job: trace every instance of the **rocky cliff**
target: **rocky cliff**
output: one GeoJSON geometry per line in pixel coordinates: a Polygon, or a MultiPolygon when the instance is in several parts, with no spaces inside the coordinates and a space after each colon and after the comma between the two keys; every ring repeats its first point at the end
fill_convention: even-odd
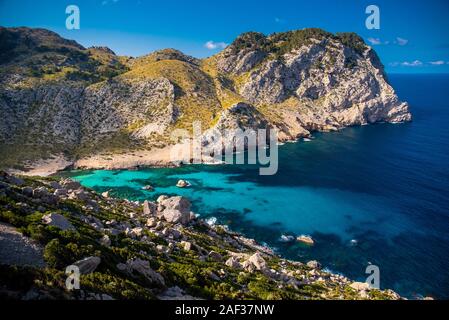
{"type": "Polygon", "coordinates": [[[345,277],[324,271],[316,260],[303,263],[281,259],[268,248],[218,225],[210,225],[198,218],[192,213],[189,200],[182,197],[160,196],[156,202],[146,201],[142,203],[110,198],[107,191],[100,195],[69,179],[17,177],[0,171],[0,298],[31,300],[62,299],[93,300],[132,299],[357,299],[400,299],[394,291],[371,289],[367,283],[353,282],[345,277]],[[70,291],[66,284],[68,266],[77,267],[80,273],[79,289],[70,291]]]}
{"type": "Polygon", "coordinates": [[[380,122],[399,122],[412,120],[407,103],[401,102],[390,85],[377,55],[359,36],[350,33],[332,34],[319,29],[307,29],[275,34],[268,36],[252,32],[243,34],[221,52],[207,59],[199,60],[172,49],[161,50],[140,58],[119,57],[110,50],[102,47],[85,48],[48,30],[23,28],[0,28],[0,132],[1,166],[8,167],[54,154],[61,154],[71,162],[93,156],[102,157],[102,164],[120,153],[153,152],[174,143],[169,138],[171,132],[178,128],[191,130],[192,121],[201,121],[203,130],[214,128],[225,128],[227,124],[244,129],[249,126],[240,116],[253,120],[249,125],[278,129],[278,140],[290,140],[310,135],[314,131],[333,131],[349,126],[380,122]]]}

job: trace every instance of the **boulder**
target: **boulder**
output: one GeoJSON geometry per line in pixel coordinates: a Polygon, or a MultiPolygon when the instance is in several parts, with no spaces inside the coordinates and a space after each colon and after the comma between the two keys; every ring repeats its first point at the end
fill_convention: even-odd
{"type": "Polygon", "coordinates": [[[242,263],[242,268],[247,271],[250,272],[251,272],[255,271],[256,267],[255,269],[254,263],[253,265],[250,261],[247,260],[242,263]]]}
{"type": "Polygon", "coordinates": [[[217,262],[221,262],[223,259],[221,255],[220,253],[219,255],[219,253],[215,251],[211,251],[210,253],[209,251],[208,258],[210,259],[217,262]]]}
{"type": "Polygon", "coordinates": [[[190,211],[191,204],[189,200],[184,197],[176,196],[163,200],[159,203],[163,208],[162,213],[162,217],[168,222],[175,223],[188,224],[191,218],[190,211]]]}
{"type": "Polygon", "coordinates": [[[68,178],[66,179],[62,179],[59,183],[62,187],[67,189],[70,190],[76,190],[80,188],[81,188],[81,184],[78,182],[68,178]]]}
{"type": "Polygon", "coordinates": [[[106,246],[110,247],[109,246],[111,245],[111,241],[109,236],[108,235],[104,235],[99,241],[100,244],[106,246]]]}
{"type": "Polygon", "coordinates": [[[181,232],[175,229],[170,228],[166,228],[162,230],[162,233],[165,237],[173,239],[178,239],[182,236],[181,232]]]}
{"type": "Polygon", "coordinates": [[[178,210],[165,209],[163,212],[163,216],[166,221],[172,223],[176,223],[180,222],[180,223],[184,224],[188,223],[188,218],[187,218],[178,210]]]}
{"type": "Polygon", "coordinates": [[[39,187],[33,190],[33,198],[39,199],[41,201],[48,204],[56,204],[58,200],[58,197],[50,193],[47,188],[43,187],[39,187]]]}
{"type": "Polygon", "coordinates": [[[29,187],[23,187],[22,190],[22,194],[28,197],[32,197],[33,195],[33,188],[29,187]]]}
{"type": "Polygon", "coordinates": [[[163,195],[162,195],[158,197],[156,201],[158,203],[160,203],[169,198],[167,197],[169,196],[163,195]]]}
{"type": "Polygon", "coordinates": [[[91,256],[75,262],[73,265],[78,266],[79,270],[81,274],[88,274],[94,272],[95,270],[101,262],[101,257],[91,256]]]}
{"type": "Polygon", "coordinates": [[[69,222],[67,218],[66,218],[60,214],[56,213],[53,213],[45,215],[42,218],[42,222],[47,225],[54,226],[62,230],[76,230],[73,225],[69,222]]]}
{"type": "Polygon", "coordinates": [[[308,245],[314,245],[314,241],[310,236],[302,235],[297,237],[297,241],[304,243],[308,245]]]}
{"type": "Polygon", "coordinates": [[[156,226],[157,224],[157,219],[155,217],[151,217],[147,219],[146,226],[150,228],[152,228],[156,226]]]}
{"type": "Polygon", "coordinates": [[[47,188],[43,187],[39,187],[33,190],[33,197],[36,198],[43,199],[41,198],[47,197],[51,194],[50,193],[47,188]]]}
{"type": "Polygon", "coordinates": [[[321,264],[315,260],[313,260],[308,262],[307,261],[307,266],[310,268],[315,269],[319,269],[321,268],[321,264]]]}
{"type": "Polygon", "coordinates": [[[189,251],[192,249],[192,245],[191,242],[183,241],[181,241],[181,245],[182,245],[185,251],[189,251]]]}
{"type": "Polygon", "coordinates": [[[137,259],[128,260],[126,264],[126,269],[129,273],[133,274],[135,272],[143,276],[152,283],[157,285],[160,286],[165,286],[165,283],[164,278],[150,267],[149,261],[136,258],[137,259]]]}
{"type": "Polygon", "coordinates": [[[238,260],[237,258],[232,256],[224,263],[229,267],[235,269],[241,269],[242,267],[242,266],[238,260]]]}
{"type": "Polygon", "coordinates": [[[156,214],[157,209],[157,205],[153,202],[152,202],[145,200],[143,204],[143,215],[152,215],[156,214]]]}
{"type": "Polygon", "coordinates": [[[251,256],[248,260],[251,264],[252,263],[257,270],[263,270],[267,268],[267,265],[265,260],[259,252],[257,252],[251,256]]]}
{"type": "Polygon", "coordinates": [[[354,282],[349,286],[352,288],[358,291],[363,291],[371,289],[368,283],[360,282],[354,282]]]}
{"type": "Polygon", "coordinates": [[[55,190],[53,194],[56,196],[63,196],[67,195],[67,189],[62,189],[64,188],[58,189],[60,188],[56,189],[55,190]]]}
{"type": "Polygon", "coordinates": [[[109,198],[110,194],[110,191],[106,191],[106,192],[101,193],[102,197],[107,198],[109,198]]]}
{"type": "Polygon", "coordinates": [[[91,195],[86,191],[82,189],[78,189],[70,193],[69,198],[72,199],[77,199],[81,201],[86,201],[90,199],[91,197],[91,195]]]}
{"type": "Polygon", "coordinates": [[[188,181],[184,180],[183,181],[182,179],[178,181],[176,185],[177,187],[182,188],[189,187],[191,185],[188,181]]]}
{"type": "Polygon", "coordinates": [[[48,184],[51,188],[56,189],[61,189],[62,187],[58,182],[54,181],[50,181],[48,184]]]}
{"type": "Polygon", "coordinates": [[[126,235],[127,235],[134,238],[136,237],[140,238],[142,236],[143,232],[143,228],[139,227],[134,227],[136,228],[129,229],[129,228],[125,230],[126,235]]]}
{"type": "Polygon", "coordinates": [[[17,177],[12,175],[10,175],[4,172],[1,173],[4,175],[4,181],[5,181],[10,184],[18,186],[22,186],[25,183],[23,179],[17,177]]]}

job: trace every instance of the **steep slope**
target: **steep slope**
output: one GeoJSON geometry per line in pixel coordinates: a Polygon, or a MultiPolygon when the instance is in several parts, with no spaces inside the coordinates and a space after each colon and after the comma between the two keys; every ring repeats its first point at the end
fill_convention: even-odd
{"type": "MultiPolygon", "coordinates": [[[[103,163],[111,159],[111,167],[115,167],[114,156],[120,153],[134,153],[141,157],[149,152],[155,153],[174,143],[169,137],[175,128],[191,130],[193,121],[201,121],[203,129],[226,129],[225,123],[238,123],[241,129],[247,129],[245,122],[234,118],[242,114],[250,118],[258,118],[259,126],[278,129],[278,140],[289,140],[310,135],[314,131],[334,131],[348,126],[379,122],[403,122],[411,119],[407,104],[400,101],[389,84],[378,56],[361,38],[352,33],[332,34],[319,29],[307,29],[268,35],[253,32],[242,34],[228,47],[216,55],[203,60],[193,58],[173,49],[164,49],[139,58],[118,57],[108,48],[96,47],[86,49],[72,41],[63,39],[54,33],[43,29],[15,28],[0,28],[1,61],[0,82],[0,132],[1,167],[9,167],[50,154],[62,154],[72,161],[92,156],[101,156],[103,163]],[[231,108],[240,110],[242,105],[247,105],[245,113],[227,112],[231,108]],[[26,146],[18,150],[17,145],[26,146]]],[[[120,167],[137,165],[134,161],[121,161],[120,167]]],[[[95,168],[95,161],[89,164],[95,168]]]]}
{"type": "Polygon", "coordinates": [[[100,195],[69,179],[58,180],[49,178],[22,178],[9,175],[0,171],[0,222],[8,223],[7,233],[0,223],[0,237],[5,245],[0,248],[0,298],[32,300],[53,299],[100,300],[123,299],[315,299],[400,299],[393,291],[372,289],[365,283],[353,282],[345,277],[324,271],[315,260],[306,264],[281,259],[268,248],[218,225],[210,226],[190,212],[190,203],[186,198],[161,196],[155,203],[150,202],[138,203],[110,198],[107,193],[100,195]],[[30,242],[30,238],[44,249],[33,253],[33,260],[39,261],[25,264],[17,259],[23,254],[10,249],[11,232],[19,235],[23,241],[30,242]],[[65,269],[69,266],[77,266],[81,274],[79,290],[67,290],[65,269]],[[13,226],[21,231],[22,235],[15,231],[13,226]]]}
{"type": "Polygon", "coordinates": [[[370,47],[366,46],[361,38],[354,34],[348,33],[334,35],[318,29],[306,29],[271,35],[267,37],[259,33],[247,33],[240,36],[222,52],[204,61],[204,69],[211,74],[224,78],[231,90],[242,97],[242,101],[255,105],[280,131],[280,139],[293,139],[316,130],[327,131],[340,129],[347,126],[378,122],[399,122],[412,120],[407,104],[399,101],[393,89],[389,84],[378,56],[370,47]]]}

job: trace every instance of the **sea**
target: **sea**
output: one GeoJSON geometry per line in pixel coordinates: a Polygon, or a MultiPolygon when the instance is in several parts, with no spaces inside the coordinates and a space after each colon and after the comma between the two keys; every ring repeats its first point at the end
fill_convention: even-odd
{"type": "Polygon", "coordinates": [[[374,265],[378,267],[381,288],[389,288],[410,299],[430,296],[439,299],[449,299],[449,75],[423,74],[389,74],[389,80],[402,101],[408,101],[413,117],[413,122],[400,124],[383,123],[349,128],[333,133],[315,133],[311,141],[300,141],[279,146],[279,168],[277,174],[270,176],[259,176],[259,167],[252,165],[191,165],[178,168],[168,168],[112,171],[102,170],[73,171],[64,173],[78,180],[85,186],[100,192],[111,190],[112,196],[134,200],[154,200],[161,194],[186,196],[191,200],[194,211],[210,223],[223,224],[270,247],[282,257],[303,262],[316,259],[329,271],[344,275],[354,280],[363,281],[368,277],[367,266],[374,265]],[[300,235],[309,235],[316,241],[312,246],[289,240],[300,235]],[[179,179],[189,180],[191,187],[182,189],[175,186],[179,179]],[[141,190],[144,185],[154,186],[154,191],[141,190]]]}

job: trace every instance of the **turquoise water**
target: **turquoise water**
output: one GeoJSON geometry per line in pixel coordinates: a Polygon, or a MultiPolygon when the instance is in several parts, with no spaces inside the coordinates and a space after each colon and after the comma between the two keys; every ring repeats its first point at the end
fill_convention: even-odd
{"type": "Polygon", "coordinates": [[[447,98],[449,76],[408,75],[404,76],[391,76],[391,81],[403,100],[409,101],[414,117],[414,122],[400,125],[386,124],[349,128],[336,133],[317,134],[311,142],[287,143],[279,149],[279,172],[273,176],[259,176],[256,166],[210,166],[198,165],[172,169],[148,169],[136,171],[80,171],[69,173],[85,185],[99,191],[111,190],[115,196],[134,200],[155,199],[159,194],[183,195],[191,199],[195,212],[206,218],[216,218],[218,222],[268,245],[287,258],[303,261],[317,259],[328,269],[362,281],[366,278],[364,271],[369,262],[380,267],[381,287],[394,289],[406,296],[429,295],[439,298],[449,298],[449,130],[447,126],[449,119],[449,105],[447,98]],[[285,243],[280,240],[281,235],[309,234],[317,241],[314,246],[308,247],[295,242],[285,243]],[[174,186],[180,178],[192,183],[191,188],[181,189],[174,186]],[[155,192],[143,191],[141,187],[149,184],[155,187],[155,192]]]}

